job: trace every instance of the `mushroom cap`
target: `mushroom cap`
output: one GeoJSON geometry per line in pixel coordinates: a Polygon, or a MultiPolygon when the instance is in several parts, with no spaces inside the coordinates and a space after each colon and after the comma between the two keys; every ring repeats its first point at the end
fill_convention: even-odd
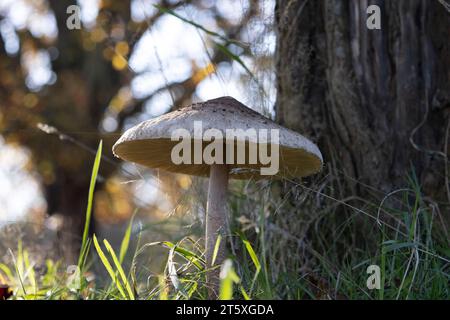
{"type": "MultiPolygon", "coordinates": [[[[202,164],[194,164],[194,160],[189,164],[174,164],[171,158],[172,148],[180,142],[171,140],[172,134],[176,129],[185,129],[190,133],[192,149],[194,142],[194,122],[201,121],[202,127],[202,149],[211,142],[203,140],[203,133],[208,129],[217,129],[226,137],[227,129],[244,129],[236,132],[236,137],[233,143],[223,139],[223,153],[226,153],[226,144],[235,148],[234,157],[235,161],[238,142],[245,144],[246,154],[244,164],[229,164],[231,179],[257,179],[277,177],[303,177],[317,172],[321,170],[323,160],[321,153],[316,145],[300,134],[284,127],[265,117],[231,97],[222,97],[204,102],[191,105],[143,122],[127,130],[113,146],[113,152],[115,156],[147,167],[161,169],[171,172],[200,176],[209,176],[210,166],[202,161],[202,164]],[[268,168],[270,164],[259,164],[259,156],[257,163],[249,163],[249,148],[254,147],[260,147],[265,141],[259,137],[246,134],[243,130],[254,129],[259,133],[262,128],[267,130],[265,137],[270,136],[270,130],[275,129],[279,131],[279,172],[274,176],[261,175],[259,168],[268,168]]],[[[269,146],[267,154],[270,158],[272,150],[269,146]]],[[[268,145],[266,140],[264,145],[268,145]]]]}

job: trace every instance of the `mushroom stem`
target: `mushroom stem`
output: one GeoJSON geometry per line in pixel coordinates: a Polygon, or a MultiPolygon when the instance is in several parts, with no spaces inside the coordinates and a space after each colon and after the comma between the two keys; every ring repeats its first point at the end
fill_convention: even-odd
{"type": "Polygon", "coordinates": [[[210,174],[206,220],[206,262],[207,266],[206,281],[208,288],[208,297],[215,300],[218,296],[220,282],[220,267],[224,261],[226,256],[225,247],[226,238],[227,200],[228,177],[229,171],[227,164],[213,164],[210,168],[210,174]],[[214,251],[219,234],[221,238],[215,261],[213,261],[214,251]]]}

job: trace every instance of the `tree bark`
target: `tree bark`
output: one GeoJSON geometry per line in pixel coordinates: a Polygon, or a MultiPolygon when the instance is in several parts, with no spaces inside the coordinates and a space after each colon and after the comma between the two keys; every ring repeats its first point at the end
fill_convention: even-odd
{"type": "MultiPolygon", "coordinates": [[[[405,179],[413,166],[427,195],[442,195],[444,179],[444,169],[447,164],[447,141],[450,105],[450,15],[438,1],[414,0],[385,1],[349,0],[292,1],[278,0],[276,5],[278,94],[276,106],[278,121],[284,125],[307,135],[317,142],[324,154],[325,162],[333,162],[347,176],[386,192],[405,184],[405,179]],[[367,16],[366,9],[371,3],[381,7],[381,30],[369,30],[366,25],[367,16]]],[[[362,193],[356,183],[353,192],[362,193]]]]}

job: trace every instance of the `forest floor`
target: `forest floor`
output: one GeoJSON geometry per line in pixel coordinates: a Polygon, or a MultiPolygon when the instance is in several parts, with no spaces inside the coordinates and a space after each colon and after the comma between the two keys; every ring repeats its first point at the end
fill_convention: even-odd
{"type": "MultiPolygon", "coordinates": [[[[231,238],[227,240],[230,256],[222,268],[220,299],[450,299],[450,250],[448,230],[441,208],[448,208],[448,204],[438,203],[423,196],[413,172],[406,179],[406,187],[385,195],[362,199],[355,197],[341,199],[337,188],[327,181],[327,175],[307,184],[291,181],[282,182],[232,183],[229,201],[231,238]]],[[[59,257],[56,239],[39,228],[15,226],[4,229],[5,240],[0,241],[0,248],[5,249],[0,261],[0,280],[2,297],[18,299],[206,299],[205,268],[201,222],[190,228],[185,227],[188,222],[176,215],[162,222],[144,224],[131,220],[123,231],[121,239],[99,239],[97,235],[89,236],[88,228],[90,220],[95,183],[101,159],[97,156],[92,175],[85,232],[80,240],[82,249],[76,264],[70,265],[59,257]],[[155,235],[165,230],[168,238],[155,241],[155,235]]]]}

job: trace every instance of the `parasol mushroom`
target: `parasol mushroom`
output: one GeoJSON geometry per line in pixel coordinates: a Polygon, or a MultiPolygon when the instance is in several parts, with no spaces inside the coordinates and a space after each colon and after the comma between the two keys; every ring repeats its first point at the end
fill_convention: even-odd
{"type": "Polygon", "coordinates": [[[206,219],[206,248],[205,252],[207,268],[212,268],[206,273],[210,299],[217,297],[217,290],[219,286],[219,267],[226,258],[225,246],[227,210],[226,204],[228,179],[261,179],[271,177],[303,177],[320,171],[322,164],[322,156],[316,145],[301,135],[276,123],[244,105],[231,97],[222,97],[204,102],[191,105],[143,122],[127,130],[113,146],[114,155],[124,160],[134,162],[152,168],[191,175],[209,177],[209,186],[206,219]],[[217,242],[219,245],[215,258],[212,256],[217,242]],[[218,242],[219,234],[222,240],[218,242]],[[270,157],[267,150],[271,151],[270,157]]]}

